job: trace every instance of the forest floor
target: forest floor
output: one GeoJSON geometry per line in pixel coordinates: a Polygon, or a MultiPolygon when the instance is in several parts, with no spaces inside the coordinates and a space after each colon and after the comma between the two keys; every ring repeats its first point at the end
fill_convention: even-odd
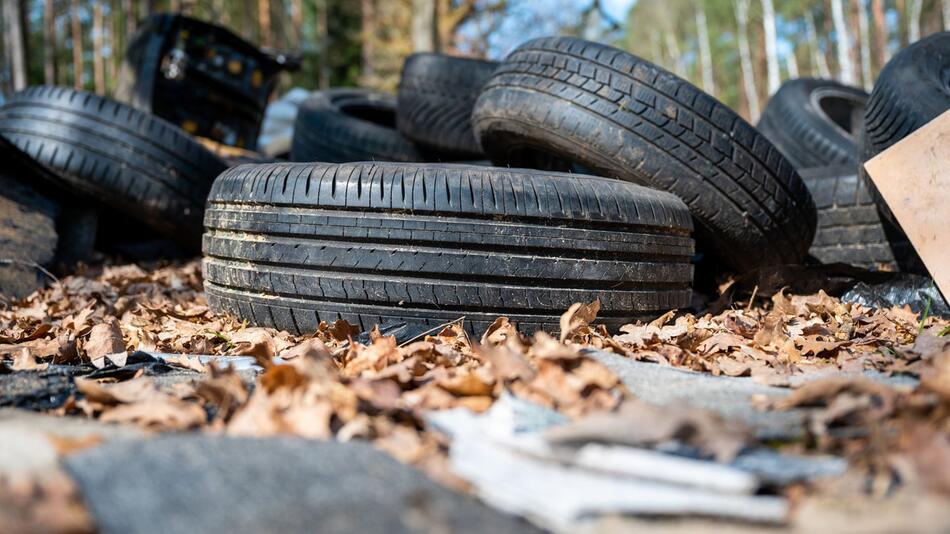
{"type": "MultiPolygon", "coordinates": [[[[251,437],[292,436],[321,440],[364,441],[452,489],[471,493],[472,484],[454,470],[449,458],[451,440],[428,423],[431,413],[460,407],[482,414],[509,394],[578,421],[594,415],[613,414],[621,427],[631,421],[618,415],[634,413],[651,432],[628,432],[624,442],[650,448],[669,440],[684,442],[706,457],[727,463],[745,448],[765,446],[784,453],[837,456],[847,460],[847,472],[830,480],[789,484],[772,491],[792,504],[787,526],[855,528],[854,517],[873,530],[947,527],[946,497],[950,492],[950,335],[950,322],[934,316],[922,317],[906,308],[874,309],[841,301],[822,292],[800,296],[780,290],[769,298],[732,303],[713,314],[669,313],[649,323],[627,325],[614,335],[594,325],[599,303],[575,304],[562,316],[560,337],[539,333],[524,337],[502,316],[477,340],[465,331],[463,320],[403,340],[374,331],[362,334],[345,322],[322,324],[316,333],[303,336],[248,325],[210,310],[203,294],[199,261],[156,266],[108,265],[69,276],[0,311],[0,405],[19,408],[0,417],[0,439],[18,439],[9,422],[41,411],[53,460],[36,471],[21,468],[40,449],[17,446],[0,455],[0,522],[16,530],[91,531],[97,528],[78,483],[57,466],[70,457],[96,448],[124,431],[140,437],[182,432],[251,437]],[[779,397],[753,395],[747,399],[749,417],[731,417],[712,405],[650,402],[670,391],[623,376],[627,364],[686,371],[784,391],[779,397]],[[790,412],[802,416],[793,432],[779,441],[759,431],[790,412]],[[93,422],[91,430],[70,434],[61,428],[93,422]],[[61,418],[60,431],[47,418],[61,418]]],[[[696,518],[663,522],[619,517],[598,522],[597,531],[610,532],[640,525],[673,530],[698,526],[696,518]]]]}

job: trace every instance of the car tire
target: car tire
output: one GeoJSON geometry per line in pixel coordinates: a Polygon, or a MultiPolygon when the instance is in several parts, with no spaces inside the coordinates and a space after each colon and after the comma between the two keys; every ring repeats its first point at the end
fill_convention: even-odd
{"type": "Polygon", "coordinates": [[[339,164],[251,164],[230,169],[217,180],[209,197],[203,246],[205,287],[211,307],[257,324],[300,333],[313,332],[321,322],[344,319],[364,330],[391,320],[436,326],[465,316],[466,329],[478,333],[501,315],[507,315],[524,331],[558,329],[559,316],[573,303],[601,300],[601,323],[613,328],[690,304],[693,244],[690,213],[676,196],[614,180],[537,171],[440,164],[357,163],[339,164]]]}
{"type": "MultiPolygon", "coordinates": [[[[881,213],[886,230],[895,240],[907,242],[907,238],[893,214],[864,169],[864,163],[937,117],[950,108],[950,87],[945,76],[950,66],[950,32],[939,32],[915,42],[892,57],[881,71],[870,96],[865,116],[864,129],[858,145],[860,162],[859,173],[881,213]]],[[[926,273],[923,263],[912,246],[903,257],[898,259],[902,269],[909,272],[926,273]]]]}
{"type": "Polygon", "coordinates": [[[200,241],[204,204],[214,178],[226,168],[223,162],[204,148],[187,133],[161,119],[114,101],[93,94],[62,87],[37,86],[14,95],[0,110],[0,134],[51,172],[55,187],[66,192],[83,195],[87,199],[141,221],[160,234],[194,246],[200,241]]]}
{"type": "Polygon", "coordinates": [[[324,162],[339,163],[359,161],[394,161],[405,162],[422,161],[422,156],[414,145],[396,130],[396,99],[391,95],[372,91],[355,89],[333,89],[315,93],[301,104],[295,122],[291,153],[291,160],[301,162],[324,162]]]}
{"type": "Polygon", "coordinates": [[[862,128],[868,94],[861,89],[841,84],[835,81],[811,78],[802,78],[786,81],[770,99],[762,114],[756,127],[798,169],[838,165],[852,165],[856,167],[858,163],[855,133],[862,128]]]}
{"type": "Polygon", "coordinates": [[[767,139],[727,107],[675,75],[619,49],[574,38],[541,38],[521,45],[495,71],[479,97],[473,111],[473,125],[484,150],[496,165],[531,166],[554,156],[603,176],[621,179],[673,193],[685,201],[695,220],[698,247],[716,258],[718,263],[743,271],[770,265],[802,262],[813,238],[817,215],[811,197],[793,167],[767,139]]]}
{"type": "Polygon", "coordinates": [[[803,169],[799,171],[810,191],[818,209],[818,224],[815,238],[809,253],[823,263],[845,263],[871,269],[899,270],[895,257],[905,253],[909,244],[905,241],[890,242],[875,204],[854,166],[847,165],[803,169]]]}
{"type": "Polygon", "coordinates": [[[404,63],[399,85],[397,103],[397,127],[404,135],[429,151],[428,158],[436,157],[441,161],[483,159],[484,155],[472,129],[471,112],[478,94],[496,66],[497,62],[455,57],[432,53],[417,53],[408,57],[404,63]]]}

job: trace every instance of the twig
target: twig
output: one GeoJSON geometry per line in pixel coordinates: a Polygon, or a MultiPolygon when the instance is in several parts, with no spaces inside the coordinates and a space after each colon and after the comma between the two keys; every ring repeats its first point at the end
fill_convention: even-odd
{"type": "Polygon", "coordinates": [[[37,263],[36,262],[19,260],[8,258],[0,258],[0,265],[20,265],[35,268],[53,280],[54,283],[59,284],[60,280],[49,271],[37,263]]]}
{"type": "Polygon", "coordinates": [[[757,294],[758,289],[758,285],[755,285],[751,296],[747,306],[745,312],[748,313],[750,312],[757,294]]]}
{"type": "Polygon", "coordinates": [[[447,326],[457,323],[463,323],[466,318],[464,315],[456,319],[439,325],[419,334],[408,340],[399,345],[401,347],[406,345],[433,332],[441,329],[447,326]]]}

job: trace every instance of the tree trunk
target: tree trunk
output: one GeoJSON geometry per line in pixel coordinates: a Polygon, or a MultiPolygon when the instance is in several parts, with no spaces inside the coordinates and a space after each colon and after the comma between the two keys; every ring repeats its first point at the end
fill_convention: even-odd
{"type": "Polygon", "coordinates": [[[774,94],[778,89],[781,83],[778,58],[777,53],[777,44],[775,14],[772,0],[762,0],[763,20],[763,27],[765,39],[765,44],[767,64],[768,95],[774,94]]]}
{"type": "Polygon", "coordinates": [[[922,0],[909,0],[907,7],[907,24],[908,44],[914,43],[920,39],[920,19],[922,7],[922,0]]]}
{"type": "Polygon", "coordinates": [[[361,22],[362,44],[361,55],[362,59],[361,72],[361,84],[367,87],[371,87],[375,85],[376,70],[376,52],[375,48],[376,42],[376,17],[375,0],[361,0],[361,22]]]}
{"type": "Polygon", "coordinates": [[[271,20],[270,0],[258,0],[258,15],[260,27],[260,42],[263,47],[272,47],[273,45],[272,41],[271,20]]]}
{"type": "Polygon", "coordinates": [[[870,91],[872,87],[871,59],[869,29],[869,25],[867,11],[867,6],[864,0],[855,0],[858,11],[858,20],[860,49],[862,85],[866,91],[870,91]]]}
{"type": "Polygon", "coordinates": [[[836,44],[837,56],[839,67],[839,80],[843,83],[851,85],[855,84],[854,70],[850,55],[850,40],[845,21],[843,5],[842,0],[832,0],[832,14],[837,43],[836,44]]]}
{"type": "Polygon", "coordinates": [[[711,95],[715,95],[715,87],[711,49],[705,10],[702,3],[698,3],[696,13],[696,20],[699,42],[703,87],[704,91],[711,95]]]}
{"type": "Polygon", "coordinates": [[[19,91],[25,89],[27,85],[27,63],[22,18],[19,0],[3,0],[4,46],[9,67],[13,91],[19,91]]]}
{"type": "Polygon", "coordinates": [[[942,15],[943,27],[944,31],[950,31],[950,0],[941,0],[942,15]]]}
{"type": "Polygon", "coordinates": [[[293,29],[294,45],[296,47],[300,47],[303,41],[303,9],[302,0],[291,0],[291,21],[293,29]]]}
{"type": "Polygon", "coordinates": [[[674,72],[680,77],[686,79],[687,75],[683,57],[678,45],[677,38],[672,31],[666,31],[664,35],[668,52],[672,59],[674,72]]]}
{"type": "Polygon", "coordinates": [[[125,20],[125,42],[127,45],[135,31],[137,24],[137,16],[136,12],[133,8],[133,0],[123,0],[123,8],[125,20]]]}
{"type": "Polygon", "coordinates": [[[897,15],[897,20],[896,27],[898,34],[899,49],[902,49],[907,46],[908,42],[907,26],[906,24],[907,18],[906,5],[905,0],[894,0],[894,4],[897,15]]]}
{"type": "Polygon", "coordinates": [[[759,105],[752,62],[751,53],[748,38],[748,22],[749,0],[736,0],[735,7],[738,30],[738,42],[740,58],[740,64],[746,101],[749,109],[749,121],[755,123],[759,116],[759,105]]]}
{"type": "Polygon", "coordinates": [[[326,89],[330,86],[332,70],[328,59],[329,47],[328,18],[328,0],[317,0],[316,19],[316,30],[319,47],[319,51],[320,65],[318,77],[318,87],[321,89],[326,89]]]}
{"type": "Polygon", "coordinates": [[[106,47],[109,51],[109,57],[106,63],[106,94],[112,94],[116,85],[120,59],[121,59],[119,34],[120,21],[119,14],[121,11],[119,0],[110,0],[110,10],[108,20],[108,28],[105,38],[106,47]]]}
{"type": "Polygon", "coordinates": [[[799,78],[799,72],[797,60],[794,45],[792,47],[788,54],[786,58],[786,65],[788,77],[790,79],[794,79],[799,78]]]}
{"type": "Polygon", "coordinates": [[[84,75],[83,53],[82,32],[81,21],[79,11],[79,0],[71,0],[70,14],[73,64],[73,84],[75,88],[82,89],[84,85],[83,75],[84,75]]]}
{"type": "Polygon", "coordinates": [[[831,76],[825,55],[821,48],[818,40],[816,26],[813,12],[808,10],[805,17],[806,31],[813,53],[814,66],[820,78],[830,79],[831,76]]]}
{"type": "Polygon", "coordinates": [[[104,95],[105,91],[105,77],[103,51],[103,22],[102,3],[97,1],[93,6],[93,72],[94,90],[96,94],[104,95]]]}
{"type": "Polygon", "coordinates": [[[437,25],[436,0],[412,0],[412,13],[411,34],[413,49],[414,52],[435,52],[438,48],[436,36],[437,34],[437,25]]]}
{"type": "Polygon", "coordinates": [[[887,29],[885,21],[885,16],[883,0],[871,0],[871,8],[874,25],[874,39],[877,57],[878,69],[883,68],[884,64],[889,60],[890,56],[887,44],[887,29]]]}
{"type": "Polygon", "coordinates": [[[44,83],[48,85],[56,85],[57,81],[56,42],[56,35],[54,5],[54,0],[44,0],[43,11],[43,44],[44,52],[43,56],[44,68],[44,83]]]}

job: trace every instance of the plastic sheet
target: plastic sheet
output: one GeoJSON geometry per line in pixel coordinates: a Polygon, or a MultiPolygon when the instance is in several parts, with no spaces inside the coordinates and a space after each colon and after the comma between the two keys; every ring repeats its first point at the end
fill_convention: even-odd
{"type": "Polygon", "coordinates": [[[886,308],[894,306],[909,306],[914,312],[922,314],[927,310],[926,314],[944,317],[950,317],[950,308],[931,278],[913,274],[901,273],[885,283],[871,284],[860,282],[842,295],[841,301],[856,303],[871,307],[886,308]]]}

